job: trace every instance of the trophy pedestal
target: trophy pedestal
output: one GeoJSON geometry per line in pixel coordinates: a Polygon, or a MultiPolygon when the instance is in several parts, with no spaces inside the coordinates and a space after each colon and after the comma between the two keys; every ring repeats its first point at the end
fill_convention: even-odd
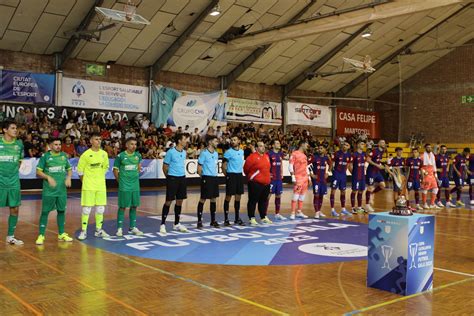
{"type": "Polygon", "coordinates": [[[435,217],[431,215],[417,214],[410,216],[398,216],[392,215],[387,212],[369,214],[367,286],[403,295],[409,295],[424,291],[431,290],[433,285],[434,230],[435,226],[435,217]]]}

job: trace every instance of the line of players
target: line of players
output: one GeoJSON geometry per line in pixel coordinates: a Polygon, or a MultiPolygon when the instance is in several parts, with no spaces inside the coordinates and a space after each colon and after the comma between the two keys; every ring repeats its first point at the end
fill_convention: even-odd
{"type": "MultiPolygon", "coordinates": [[[[299,148],[290,155],[289,168],[294,184],[290,219],[308,218],[302,211],[303,202],[310,183],[312,182],[315,218],[326,217],[321,210],[322,200],[327,193],[327,171],[332,170],[330,201],[332,216],[352,216],[345,208],[347,169],[352,173],[351,207],[353,213],[372,212],[371,196],[384,188],[385,184],[381,171],[388,168],[381,163],[386,144],[382,139],[375,149],[366,155],[364,141],[358,141],[356,150],[351,154],[347,143],[341,144],[341,149],[330,158],[324,146],[318,146],[311,158],[306,155],[310,147],[306,141],[300,141],[299,148]],[[341,215],[334,208],[336,190],[341,190],[341,215]],[[366,199],[365,208],[361,208],[364,190],[366,199]],[[364,167],[368,161],[367,173],[364,167]]],[[[271,150],[267,151],[263,142],[258,142],[256,151],[245,160],[238,136],[231,138],[231,148],[224,153],[223,171],[226,177],[226,195],[224,205],[225,226],[231,225],[229,218],[230,201],[234,196],[235,225],[245,225],[240,216],[240,202],[244,189],[243,171],[248,179],[248,196],[247,210],[250,226],[259,225],[255,216],[257,205],[262,225],[272,223],[267,214],[270,197],[275,194],[275,220],[287,220],[280,213],[283,184],[283,157],[279,140],[272,141],[271,150]]],[[[51,211],[57,210],[58,240],[69,242],[73,239],[64,231],[67,191],[71,184],[72,171],[66,155],[60,150],[62,141],[53,138],[50,142],[50,152],[43,155],[38,164],[37,176],[43,178],[42,207],[39,224],[39,235],[35,244],[44,244],[48,216],[51,211]]],[[[81,199],[82,210],[80,240],[87,238],[87,227],[90,214],[95,207],[96,237],[109,237],[102,227],[107,198],[105,176],[109,168],[109,160],[106,152],[100,148],[101,138],[97,133],[90,137],[91,147],[79,158],[78,173],[82,182],[81,199]]],[[[23,155],[23,144],[16,139],[17,130],[14,122],[6,121],[3,128],[4,136],[0,142],[0,207],[10,207],[7,243],[19,245],[24,243],[14,236],[21,199],[19,168],[23,155]]],[[[133,138],[126,140],[126,149],[115,159],[113,171],[119,186],[116,236],[122,236],[125,211],[129,209],[130,219],[129,234],[140,235],[144,234],[136,227],[136,213],[140,203],[139,172],[141,168],[141,156],[136,150],[137,141],[133,138]]],[[[173,229],[186,233],[187,228],[180,224],[181,207],[188,194],[185,173],[185,150],[189,137],[183,133],[175,136],[176,146],[168,151],[163,164],[163,171],[166,177],[166,201],[163,206],[160,233],[166,234],[166,221],[172,202],[176,201],[174,209],[175,217],[173,229]]],[[[216,217],[216,200],[219,195],[217,139],[212,136],[198,158],[198,173],[201,178],[201,194],[197,209],[197,228],[203,228],[202,217],[205,200],[210,200],[211,227],[219,227],[216,217]]],[[[449,159],[446,155],[447,148],[443,146],[436,160],[439,165],[437,179],[446,192],[458,192],[458,205],[463,206],[460,200],[465,171],[469,175],[470,191],[472,201],[473,173],[473,155],[469,156],[469,149],[456,157],[454,164],[456,186],[450,191],[447,174],[449,159]],[[470,160],[468,171],[466,165],[468,156],[470,160]]],[[[417,149],[413,149],[413,156],[404,162],[400,151],[397,147],[397,156],[390,161],[391,168],[409,168],[408,189],[417,193],[428,177],[417,149]]],[[[426,145],[425,152],[430,153],[432,146],[426,145]]],[[[433,195],[438,194],[437,190],[432,190],[433,195]]],[[[423,198],[426,202],[426,191],[423,198]]],[[[448,207],[450,202],[447,194],[448,207]]]]}

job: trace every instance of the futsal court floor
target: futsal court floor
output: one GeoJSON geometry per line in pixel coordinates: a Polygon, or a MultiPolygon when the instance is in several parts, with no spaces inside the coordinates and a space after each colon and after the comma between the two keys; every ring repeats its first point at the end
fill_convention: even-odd
{"type": "MultiPolygon", "coordinates": [[[[90,233],[86,244],[75,239],[71,244],[56,241],[57,231],[55,213],[50,213],[45,245],[35,246],[41,202],[39,192],[24,195],[16,235],[26,242],[24,246],[0,245],[0,315],[60,315],[65,314],[130,315],[334,315],[362,313],[368,315],[472,315],[474,310],[474,213],[471,207],[424,212],[436,215],[436,223],[433,291],[410,296],[403,296],[366,287],[367,258],[348,261],[337,261],[315,264],[294,264],[292,251],[280,253],[280,261],[268,261],[268,264],[251,265],[268,254],[255,248],[239,259],[239,251],[231,255],[233,259],[225,264],[211,264],[193,263],[222,259],[227,248],[239,242],[216,243],[215,254],[187,253],[178,258],[187,258],[188,263],[153,259],[149,257],[176,253],[162,246],[137,239],[127,240],[140,249],[125,255],[123,249],[130,249],[122,242],[98,242],[90,233]],[[278,264],[289,260],[287,265],[278,264]]],[[[143,192],[139,212],[138,224],[147,233],[156,235],[159,230],[159,217],[165,196],[162,188],[143,192]]],[[[80,194],[72,192],[69,196],[65,231],[75,236],[80,225],[80,194]]],[[[117,195],[111,192],[106,213],[106,229],[112,235],[117,208],[117,195]]],[[[183,210],[188,220],[193,218],[199,197],[198,188],[190,188],[183,210]]],[[[383,211],[392,206],[392,191],[386,190],[375,195],[376,211],[383,211]]],[[[282,199],[282,214],[289,215],[291,190],[286,186],[282,199]]],[[[345,219],[365,231],[368,217],[364,214],[345,219]]],[[[0,236],[6,235],[8,209],[1,209],[0,236]]],[[[312,197],[307,196],[304,206],[305,213],[312,216],[312,197]]],[[[221,214],[224,195],[222,187],[217,209],[221,214]]],[[[243,195],[242,212],[245,221],[247,195],[243,195]]],[[[323,203],[324,213],[329,214],[328,196],[323,203]]],[[[168,221],[170,231],[173,218],[173,206],[168,221]]],[[[331,232],[331,238],[344,233],[340,230],[331,232]]],[[[273,200],[271,200],[269,215],[273,219],[273,200]]],[[[204,213],[209,213],[208,202],[204,213]]],[[[467,193],[463,194],[467,205],[467,193]]],[[[336,195],[336,207],[340,199],[336,195]]],[[[230,214],[233,218],[233,202],[230,214]]],[[[91,215],[90,224],[95,221],[91,215]]],[[[208,242],[204,246],[215,245],[208,242]]]]}

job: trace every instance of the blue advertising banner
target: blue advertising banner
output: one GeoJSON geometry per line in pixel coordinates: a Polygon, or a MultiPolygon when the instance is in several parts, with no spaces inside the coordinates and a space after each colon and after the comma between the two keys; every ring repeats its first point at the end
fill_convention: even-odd
{"type": "Polygon", "coordinates": [[[412,216],[394,216],[385,211],[384,213],[370,214],[368,232],[368,261],[367,286],[403,295],[409,295],[432,289],[433,285],[434,230],[435,226],[435,217],[430,215],[416,214],[412,216]]]}
{"type": "Polygon", "coordinates": [[[39,104],[37,103],[46,104],[54,104],[55,74],[43,74],[26,72],[22,72],[6,70],[0,70],[0,100],[6,101],[39,104]]]}

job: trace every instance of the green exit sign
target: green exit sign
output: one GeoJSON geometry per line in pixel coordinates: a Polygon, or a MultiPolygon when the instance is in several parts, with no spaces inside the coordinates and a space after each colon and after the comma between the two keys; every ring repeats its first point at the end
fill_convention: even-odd
{"type": "Polygon", "coordinates": [[[86,64],[86,73],[87,75],[100,76],[105,76],[106,72],[106,68],[105,65],[93,64],[86,64]]]}
{"type": "Polygon", "coordinates": [[[470,95],[472,96],[462,96],[461,101],[462,99],[462,103],[474,103],[474,95],[470,95]]]}

